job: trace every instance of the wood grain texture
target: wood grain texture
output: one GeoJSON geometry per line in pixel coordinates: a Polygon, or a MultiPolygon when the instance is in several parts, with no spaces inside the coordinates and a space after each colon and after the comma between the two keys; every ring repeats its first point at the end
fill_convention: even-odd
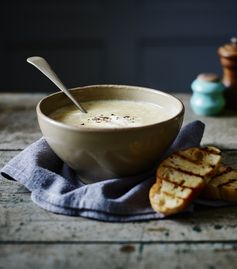
{"type": "Polygon", "coordinates": [[[44,242],[48,243],[59,242],[79,242],[83,243],[94,242],[168,242],[207,242],[211,241],[216,242],[237,242],[237,230],[236,217],[237,219],[236,207],[220,208],[196,209],[192,216],[174,217],[176,218],[159,221],[152,221],[140,223],[105,223],[77,217],[71,217],[56,215],[39,208],[30,200],[29,196],[14,200],[15,196],[9,196],[9,200],[1,203],[1,207],[0,212],[1,216],[0,227],[1,232],[0,237],[0,242],[10,243],[25,242],[44,242]],[[13,205],[7,205],[11,199],[13,205]]]}
{"type": "Polygon", "coordinates": [[[44,95],[42,94],[36,94],[32,95],[28,94],[1,94],[0,99],[0,149],[13,149],[15,150],[24,148],[28,145],[42,136],[38,127],[36,111],[35,112],[36,105],[39,101],[44,95]]]}
{"type": "MultiPolygon", "coordinates": [[[[63,268],[67,267],[92,268],[108,268],[123,269],[130,268],[147,269],[160,268],[175,269],[190,268],[221,269],[226,268],[235,269],[237,262],[237,226],[236,222],[237,216],[237,211],[235,206],[217,208],[205,207],[197,205],[194,213],[159,221],[155,221],[131,223],[106,223],[78,217],[69,217],[48,212],[40,208],[31,201],[30,194],[28,190],[20,184],[0,177],[0,269],[18,268],[63,268]]],[[[36,117],[35,106],[45,94],[0,94],[0,169],[13,157],[30,144],[41,136],[36,117]]],[[[206,123],[206,128],[202,143],[220,146],[223,150],[223,158],[225,163],[237,168],[237,114],[228,112],[216,117],[199,117],[193,114],[189,105],[190,95],[180,94],[176,95],[184,102],[186,108],[184,124],[194,120],[199,119],[206,123]]]]}
{"type": "Polygon", "coordinates": [[[124,244],[118,243],[116,244],[57,244],[53,245],[49,244],[30,244],[8,245],[0,245],[0,259],[2,258],[0,268],[16,268],[16,260],[17,262],[17,268],[22,269],[35,268],[36,264],[40,268],[53,268],[62,269],[66,268],[95,269],[126,269],[130,268],[147,269],[155,269],[159,268],[172,269],[183,269],[187,268],[200,269],[221,269],[225,268],[232,269],[236,269],[237,257],[237,244],[227,244],[224,246],[221,244],[160,244],[132,244],[134,243],[124,244]]]}
{"type": "MultiPolygon", "coordinates": [[[[237,212],[236,207],[230,207],[214,208],[197,206],[195,212],[191,215],[182,216],[160,221],[154,221],[138,223],[106,223],[75,217],[69,217],[50,213],[40,208],[31,201],[29,191],[17,182],[6,180],[1,177],[0,184],[0,214],[1,218],[0,223],[0,242],[63,242],[67,241],[76,242],[161,242],[177,242],[188,241],[193,242],[206,241],[237,241],[237,223],[236,225],[237,212]]],[[[226,163],[237,168],[237,151],[227,151],[223,151],[223,157],[226,163]]],[[[0,154],[0,168],[9,160],[19,152],[15,151],[2,151],[0,154]]]]}

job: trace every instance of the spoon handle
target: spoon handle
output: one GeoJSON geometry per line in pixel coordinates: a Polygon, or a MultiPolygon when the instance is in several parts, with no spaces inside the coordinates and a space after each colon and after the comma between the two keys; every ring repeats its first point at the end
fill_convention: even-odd
{"type": "Polygon", "coordinates": [[[52,69],[45,59],[41,57],[36,56],[32,56],[34,57],[27,58],[27,62],[31,64],[41,71],[44,75],[48,77],[55,85],[69,97],[72,101],[82,112],[87,113],[86,111],[71,94],[64,85],[52,69]]]}

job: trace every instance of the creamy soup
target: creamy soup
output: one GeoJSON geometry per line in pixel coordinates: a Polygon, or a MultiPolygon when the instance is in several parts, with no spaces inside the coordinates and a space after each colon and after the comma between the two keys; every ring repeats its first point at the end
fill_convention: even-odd
{"type": "Polygon", "coordinates": [[[121,100],[99,100],[95,101],[82,102],[82,105],[88,113],[83,113],[77,108],[73,105],[66,106],[59,109],[54,112],[49,116],[53,119],[68,125],[79,127],[85,126],[86,127],[106,128],[133,127],[152,124],[156,123],[160,121],[166,120],[170,117],[164,110],[164,108],[149,102],[141,102],[121,100]]]}

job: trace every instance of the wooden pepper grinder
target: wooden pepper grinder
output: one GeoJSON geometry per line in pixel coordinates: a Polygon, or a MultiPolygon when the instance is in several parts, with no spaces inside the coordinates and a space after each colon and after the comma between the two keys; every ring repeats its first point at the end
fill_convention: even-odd
{"type": "Polygon", "coordinates": [[[237,37],[233,37],[230,44],[226,44],[218,49],[218,52],[223,69],[223,84],[224,84],[226,88],[225,92],[226,106],[228,109],[237,110],[237,37]]]}

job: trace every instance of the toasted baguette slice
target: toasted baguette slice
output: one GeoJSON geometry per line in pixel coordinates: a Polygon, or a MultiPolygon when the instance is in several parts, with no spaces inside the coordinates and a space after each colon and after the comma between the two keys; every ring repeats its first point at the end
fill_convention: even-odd
{"type": "MultiPolygon", "coordinates": [[[[181,171],[185,174],[188,174],[201,177],[206,181],[210,180],[210,178],[216,174],[220,165],[221,159],[221,153],[219,149],[214,147],[210,147],[200,148],[195,147],[191,148],[181,151],[179,151],[173,154],[168,158],[162,162],[162,166],[165,166],[169,168],[173,168],[181,171]]],[[[160,174],[160,168],[157,171],[157,176],[162,178],[162,174],[160,174]]]]}
{"type": "Polygon", "coordinates": [[[168,215],[180,212],[187,207],[192,200],[194,198],[198,195],[208,181],[211,176],[215,174],[220,164],[221,158],[219,149],[212,147],[207,147],[205,148],[191,148],[181,151],[176,152],[163,161],[158,167],[157,172],[156,183],[151,187],[149,195],[151,204],[154,210],[164,214],[164,215],[168,215]]]}
{"type": "MultiPolygon", "coordinates": [[[[186,205],[185,200],[176,196],[170,196],[169,193],[164,192],[160,191],[160,185],[157,181],[151,188],[149,194],[149,198],[153,209],[158,212],[162,213],[165,215],[169,215],[174,214],[180,212],[185,209],[186,205]]],[[[175,185],[173,185],[173,188],[175,188],[175,185]]]]}
{"type": "Polygon", "coordinates": [[[220,165],[217,175],[213,177],[203,190],[201,196],[204,198],[214,200],[221,200],[229,202],[237,202],[237,170],[235,170],[231,167],[223,164],[220,165]]]}

